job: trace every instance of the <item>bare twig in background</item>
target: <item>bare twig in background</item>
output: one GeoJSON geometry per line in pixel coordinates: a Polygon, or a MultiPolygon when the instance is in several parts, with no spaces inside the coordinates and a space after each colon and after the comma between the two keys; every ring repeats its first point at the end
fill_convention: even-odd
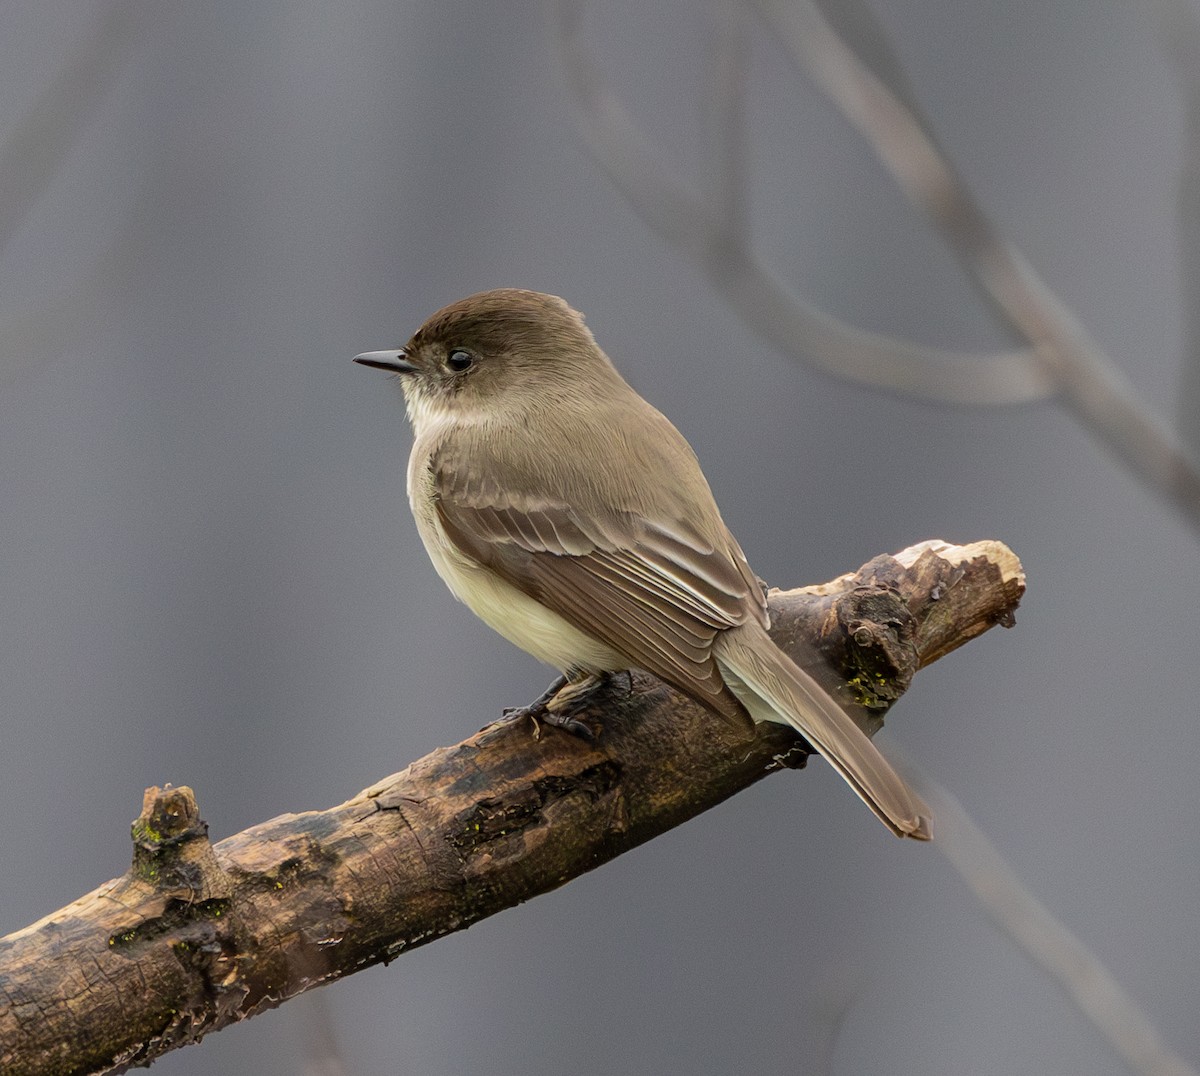
{"type": "Polygon", "coordinates": [[[911,201],[925,211],[999,314],[1029,341],[1038,360],[1060,391],[1059,398],[1144,484],[1166,499],[1194,528],[1200,528],[1200,469],[1176,433],[1138,399],[1130,382],[1012,245],[1002,237],[923,123],[838,38],[811,0],[751,0],[799,68],[824,91],[846,119],[865,137],[911,201]]]}
{"type": "Polygon", "coordinates": [[[1200,454],[1200,15],[1191,0],[1153,0],[1152,7],[1158,20],[1163,50],[1175,71],[1184,107],[1183,147],[1177,197],[1177,228],[1179,237],[1182,304],[1184,315],[1183,359],[1177,417],[1180,434],[1194,454],[1200,454]]]}
{"type": "MultiPolygon", "coordinates": [[[[1003,316],[1024,333],[1064,391],[1062,399],[1144,482],[1166,497],[1195,526],[1200,524],[1200,474],[1175,434],[1137,400],[1131,385],[1016,251],[997,232],[920,119],[881,83],[839,39],[809,1],[754,0],[805,74],[814,79],[872,145],[913,202],[923,207],[1003,316]]],[[[1094,955],[1032,895],[955,798],[926,776],[918,781],[939,822],[938,846],[997,925],[1064,989],[1073,1002],[1135,1072],[1143,1076],[1197,1076],[1196,1071],[1164,1044],[1150,1019],[1094,955]]]]}
{"type": "Polygon", "coordinates": [[[731,233],[716,207],[679,180],[606,83],[583,39],[580,0],[551,0],[551,32],[577,111],[581,130],[594,156],[649,225],[702,268],[728,303],[757,332],[775,346],[841,378],[937,401],[964,404],[1007,404],[1043,398],[1055,391],[1051,382],[1028,350],[982,355],[925,348],[852,327],[800,299],[784,285],[747,244],[731,233]]]}
{"type": "Polygon", "coordinates": [[[839,38],[852,48],[857,57],[915,114],[921,114],[920,106],[903,64],[893,48],[889,35],[877,18],[868,0],[814,0],[822,14],[839,38]]]}
{"type": "Polygon", "coordinates": [[[996,404],[1033,399],[1057,391],[1068,408],[1141,480],[1175,507],[1193,527],[1200,528],[1200,470],[1176,434],[1137,398],[1130,383],[1019,253],[997,232],[916,113],[840,40],[811,0],[749,0],[802,71],[815,82],[871,145],[910,199],[927,212],[996,310],[1031,343],[1031,350],[983,358],[919,348],[849,327],[797,299],[763,266],[751,248],[725,227],[716,208],[680,183],[606,83],[583,42],[579,0],[553,0],[551,23],[583,134],[597,160],[647,222],[701,266],[733,308],[755,330],[785,351],[838,376],[943,402],[996,404]]]}
{"type": "Polygon", "coordinates": [[[1121,987],[1096,956],[1056,918],[1027,889],[1009,865],[950,792],[946,791],[912,765],[905,769],[915,780],[938,821],[937,845],[995,923],[1061,986],[1078,1008],[1138,1076],[1197,1076],[1197,1071],[1166,1046],[1147,1015],[1121,987]]]}

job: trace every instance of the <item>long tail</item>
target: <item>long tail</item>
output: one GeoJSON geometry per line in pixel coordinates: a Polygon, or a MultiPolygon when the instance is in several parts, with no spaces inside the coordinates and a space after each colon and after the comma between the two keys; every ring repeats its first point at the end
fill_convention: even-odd
{"type": "Polygon", "coordinates": [[[772,641],[764,628],[753,622],[720,633],[714,643],[714,655],[728,685],[756,721],[768,720],[793,726],[831,764],[861,798],[897,836],[929,841],[932,836],[928,809],[838,703],[810,675],[801,669],[772,641]]]}

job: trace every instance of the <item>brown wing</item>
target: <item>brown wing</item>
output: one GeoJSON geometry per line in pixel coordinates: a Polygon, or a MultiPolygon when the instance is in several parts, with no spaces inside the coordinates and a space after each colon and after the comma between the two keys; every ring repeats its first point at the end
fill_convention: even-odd
{"type": "Polygon", "coordinates": [[[759,587],[734,539],[720,525],[720,548],[681,520],[656,520],[634,512],[585,512],[551,498],[527,494],[504,497],[493,487],[480,497],[478,482],[459,481],[452,470],[435,467],[438,516],[447,535],[468,557],[487,565],[513,585],[627,658],[630,664],[647,670],[746,730],[751,726],[746,712],[724,683],[711,652],[716,633],[756,617],[765,623],[765,604],[759,587]]]}

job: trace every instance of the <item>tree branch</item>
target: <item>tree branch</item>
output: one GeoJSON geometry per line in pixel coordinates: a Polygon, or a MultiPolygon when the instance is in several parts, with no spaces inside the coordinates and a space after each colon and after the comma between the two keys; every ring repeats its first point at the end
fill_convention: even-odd
{"type": "MultiPolygon", "coordinates": [[[[560,885],[715,805],[773,771],[803,766],[807,745],[783,726],[760,726],[755,738],[734,745],[709,713],[644,674],[633,674],[628,692],[621,677],[584,717],[604,726],[595,746],[550,728],[536,741],[525,723],[495,723],[455,747],[440,749],[335,808],[275,818],[211,846],[190,788],[149,789],[134,829],[134,861],[128,873],[0,942],[0,1070],[11,1076],[124,1071],[318,985],[395,956],[560,885]]],[[[810,661],[815,650],[838,670],[872,733],[918,669],[998,623],[1009,625],[1025,585],[1020,563],[997,541],[961,547],[929,541],[818,587],[771,593],[774,638],[799,660],[810,661]]]]}

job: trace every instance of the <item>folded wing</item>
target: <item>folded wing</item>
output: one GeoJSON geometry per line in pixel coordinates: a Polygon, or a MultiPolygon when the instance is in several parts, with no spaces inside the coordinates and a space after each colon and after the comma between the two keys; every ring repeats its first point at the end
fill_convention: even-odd
{"type": "Polygon", "coordinates": [[[725,685],[711,651],[717,633],[753,618],[766,625],[765,599],[736,542],[721,525],[717,542],[710,540],[683,521],[617,511],[587,511],[542,495],[502,494],[493,488],[477,493],[450,468],[435,472],[438,517],[448,538],[467,556],[490,567],[508,582],[627,658],[630,664],[647,670],[745,730],[752,726],[745,710],[725,685]]]}

